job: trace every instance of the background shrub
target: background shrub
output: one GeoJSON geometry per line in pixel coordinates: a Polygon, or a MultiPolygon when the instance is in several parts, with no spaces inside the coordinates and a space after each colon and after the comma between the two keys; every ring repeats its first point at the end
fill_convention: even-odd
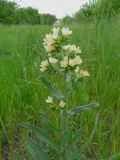
{"type": "Polygon", "coordinates": [[[37,9],[31,8],[32,7],[23,8],[19,8],[17,4],[13,2],[9,2],[4,0],[0,0],[0,23],[5,24],[32,24],[32,25],[36,24],[40,24],[44,25],[44,24],[48,25],[52,25],[56,20],[56,17],[54,15],[48,14],[40,14],[37,9]]]}

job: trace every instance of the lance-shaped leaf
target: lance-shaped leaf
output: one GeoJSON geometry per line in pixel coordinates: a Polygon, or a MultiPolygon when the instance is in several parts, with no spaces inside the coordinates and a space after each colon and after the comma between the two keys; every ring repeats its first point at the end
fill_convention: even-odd
{"type": "Polygon", "coordinates": [[[54,141],[54,139],[45,133],[42,129],[35,126],[27,123],[23,123],[22,125],[21,123],[21,126],[32,131],[40,140],[46,143],[54,149],[59,152],[60,152],[60,148],[58,144],[54,141]]]}
{"type": "Polygon", "coordinates": [[[28,142],[28,151],[31,156],[33,160],[49,160],[49,158],[48,154],[45,149],[42,149],[44,148],[40,145],[42,144],[37,143],[35,140],[31,139],[29,139],[28,142]]]}
{"type": "Polygon", "coordinates": [[[42,77],[40,77],[40,78],[44,85],[48,88],[49,92],[51,92],[52,95],[56,97],[56,98],[60,100],[60,99],[64,99],[64,97],[63,93],[59,90],[55,89],[51,84],[51,83],[44,78],[42,77]]]}
{"type": "Polygon", "coordinates": [[[81,112],[82,111],[87,110],[98,107],[100,105],[97,103],[92,103],[94,104],[90,104],[82,106],[81,106],[68,110],[67,113],[72,116],[77,114],[81,112]]]}

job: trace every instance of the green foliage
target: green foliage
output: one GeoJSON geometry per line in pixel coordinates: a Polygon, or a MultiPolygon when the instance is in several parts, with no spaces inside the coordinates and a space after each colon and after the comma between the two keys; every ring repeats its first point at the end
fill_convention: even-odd
{"type": "Polygon", "coordinates": [[[116,14],[120,13],[120,1],[118,0],[99,0],[96,4],[94,10],[95,15],[99,18],[104,17],[108,17],[109,18],[116,14]]]}
{"type": "Polygon", "coordinates": [[[41,128],[36,127],[33,125],[25,123],[22,124],[22,128],[23,127],[30,130],[38,139],[36,140],[29,138],[28,141],[28,148],[27,146],[28,153],[28,157],[32,156],[31,160],[33,159],[37,160],[42,157],[46,157],[46,160],[51,158],[55,160],[59,159],[59,158],[65,160],[75,160],[73,159],[80,160],[88,160],[87,156],[82,155],[82,153],[86,150],[88,145],[92,139],[94,134],[97,127],[98,121],[98,114],[97,114],[94,126],[92,131],[88,139],[85,143],[80,146],[82,147],[77,146],[77,145],[76,141],[80,141],[79,140],[82,135],[81,132],[83,132],[83,131],[82,127],[78,132],[73,135],[72,130],[68,125],[67,127],[67,131],[69,128],[69,132],[64,131],[64,132],[61,131],[60,133],[57,142],[62,136],[62,139],[65,141],[60,141],[60,142],[58,145],[54,140],[54,139],[47,134],[41,130],[41,128]],[[54,150],[54,154],[53,154],[51,156],[50,152],[52,148],[54,150]],[[67,141],[69,135],[72,135],[71,139],[69,136],[69,144],[67,141]],[[49,157],[48,159],[48,155],[47,150],[49,153],[49,157]],[[53,155],[56,153],[56,155],[57,156],[53,155]]]}
{"type": "Polygon", "coordinates": [[[39,14],[39,24],[45,25],[43,24],[47,25],[47,24],[51,25],[56,21],[56,17],[52,15],[48,14],[39,14]]]}
{"type": "Polygon", "coordinates": [[[30,7],[26,8],[20,8],[20,9],[16,11],[16,18],[17,24],[39,24],[39,15],[38,10],[34,9],[30,7]]]}
{"type": "Polygon", "coordinates": [[[28,149],[28,156],[29,160],[49,160],[49,157],[46,151],[45,152],[45,148],[44,150],[43,147],[34,140],[33,139],[29,139],[28,144],[29,148],[28,149]]]}
{"type": "Polygon", "coordinates": [[[99,19],[110,18],[115,15],[120,13],[120,1],[118,0],[94,0],[96,1],[91,1],[82,6],[82,8],[78,11],[77,11],[73,17],[67,17],[67,16],[63,19],[64,20],[62,21],[67,23],[71,21],[71,20],[75,22],[87,21],[91,21],[95,19],[99,19]]]}
{"type": "Polygon", "coordinates": [[[28,128],[26,129],[32,130],[33,133],[42,141],[49,145],[57,151],[59,152],[60,151],[60,147],[59,146],[52,137],[49,136],[51,135],[47,135],[42,129],[37,127],[30,124],[25,123],[21,125],[23,126],[21,127],[28,128]]]}
{"type": "Polygon", "coordinates": [[[74,21],[73,17],[69,16],[65,16],[62,20],[63,24],[64,22],[68,24],[70,23],[71,24],[73,20],[74,23],[74,21]]]}
{"type": "Polygon", "coordinates": [[[44,24],[48,25],[52,25],[56,20],[56,17],[54,15],[46,14],[40,14],[37,9],[31,8],[32,7],[23,8],[19,8],[16,3],[7,1],[5,0],[0,0],[0,23],[7,24],[30,24],[34,25],[35,24],[39,24],[44,25],[44,24]]]}
{"type": "Polygon", "coordinates": [[[0,0],[0,23],[10,24],[14,23],[15,19],[15,13],[17,9],[17,7],[16,3],[12,2],[7,2],[4,0],[0,0]]]}
{"type": "Polygon", "coordinates": [[[87,4],[87,3],[84,5],[83,6],[79,11],[75,13],[74,18],[75,21],[78,22],[87,20],[88,22],[88,20],[91,21],[93,17],[94,14],[93,13],[94,4],[90,5],[92,4],[87,4]]]}

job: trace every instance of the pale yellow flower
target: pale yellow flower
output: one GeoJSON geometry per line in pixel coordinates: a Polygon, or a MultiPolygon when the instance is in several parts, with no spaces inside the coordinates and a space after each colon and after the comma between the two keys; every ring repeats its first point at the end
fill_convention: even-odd
{"type": "Polygon", "coordinates": [[[62,68],[63,66],[65,69],[68,65],[69,61],[68,62],[68,57],[66,55],[60,63],[62,68]]]}
{"type": "Polygon", "coordinates": [[[43,47],[47,50],[45,51],[52,52],[56,49],[55,48],[52,44],[50,45],[46,45],[43,47]]]}
{"type": "Polygon", "coordinates": [[[82,53],[81,49],[78,47],[77,46],[74,50],[75,53],[82,53]]]}
{"type": "Polygon", "coordinates": [[[69,61],[69,65],[72,67],[76,65],[75,59],[71,59],[70,57],[69,61]]]}
{"type": "Polygon", "coordinates": [[[81,70],[80,73],[81,78],[82,77],[86,77],[90,76],[89,72],[87,71],[85,71],[81,70]]]}
{"type": "Polygon", "coordinates": [[[49,58],[49,62],[53,64],[56,64],[58,61],[56,58],[50,57],[49,58]]]}
{"type": "Polygon", "coordinates": [[[62,29],[62,35],[66,37],[72,34],[72,30],[71,32],[68,27],[65,28],[64,26],[62,29]]]}
{"type": "Polygon", "coordinates": [[[69,59],[69,65],[73,67],[73,66],[78,65],[80,65],[82,62],[81,58],[79,57],[81,56],[77,56],[73,59],[69,59]]]}
{"type": "Polygon", "coordinates": [[[63,108],[65,107],[65,103],[62,99],[59,104],[60,107],[63,108]]]}
{"type": "Polygon", "coordinates": [[[82,58],[81,60],[80,56],[76,56],[75,59],[75,64],[78,65],[82,64],[82,58]]]}
{"type": "Polygon", "coordinates": [[[77,53],[81,53],[81,49],[75,45],[66,45],[61,48],[64,49],[66,51],[73,52],[77,54],[77,53]]]}
{"type": "Polygon", "coordinates": [[[60,29],[55,27],[54,26],[52,30],[54,34],[55,33],[59,33],[59,31],[60,29]]]}
{"type": "Polygon", "coordinates": [[[59,28],[54,27],[52,30],[53,32],[53,37],[54,39],[58,39],[59,33],[59,28]]]}
{"type": "Polygon", "coordinates": [[[42,72],[46,71],[49,65],[48,60],[45,60],[41,62],[40,67],[40,71],[42,72]]]}
{"type": "Polygon", "coordinates": [[[76,45],[71,45],[69,48],[69,50],[70,52],[81,53],[81,51],[79,47],[76,47],[76,45]]]}
{"type": "Polygon", "coordinates": [[[44,45],[50,45],[55,43],[53,42],[55,42],[52,34],[47,34],[45,38],[44,39],[44,45]]]}
{"type": "Polygon", "coordinates": [[[43,43],[46,50],[46,51],[51,52],[53,52],[55,49],[54,45],[55,41],[52,34],[47,34],[45,38],[44,39],[44,43],[43,43]]]}
{"type": "Polygon", "coordinates": [[[53,102],[53,98],[49,96],[48,97],[45,101],[46,101],[46,103],[52,104],[53,102]]]}
{"type": "Polygon", "coordinates": [[[64,45],[62,48],[63,50],[68,51],[69,51],[70,45],[64,45]]]}

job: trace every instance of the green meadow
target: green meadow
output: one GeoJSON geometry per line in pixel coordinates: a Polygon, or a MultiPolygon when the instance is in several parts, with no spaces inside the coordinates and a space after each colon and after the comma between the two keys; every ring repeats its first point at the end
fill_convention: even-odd
{"type": "MultiPolygon", "coordinates": [[[[83,85],[79,86],[77,94],[72,97],[73,104],[81,104],[81,105],[93,102],[97,102],[101,105],[98,109],[82,112],[75,120],[74,128],[79,128],[84,124],[85,128],[82,141],[86,141],[93,127],[95,119],[96,113],[99,112],[99,120],[97,128],[92,141],[89,144],[87,150],[84,154],[89,156],[90,160],[103,160],[112,155],[120,152],[120,18],[114,18],[110,20],[103,20],[92,23],[85,22],[80,24],[74,23],[67,25],[73,32],[71,38],[72,42],[79,46],[82,50],[81,57],[85,61],[85,65],[91,75],[83,85]]],[[[27,25],[11,26],[7,26],[1,25],[0,28],[0,155],[1,160],[2,160],[4,155],[15,155],[15,159],[22,160],[24,155],[25,142],[27,135],[27,131],[20,127],[20,122],[29,122],[33,124],[40,124],[39,119],[40,118],[39,109],[46,110],[49,108],[45,103],[45,99],[48,94],[48,90],[44,88],[39,79],[40,74],[39,67],[39,62],[44,56],[45,52],[43,46],[43,39],[46,33],[47,33],[51,30],[52,26],[42,25],[31,26],[27,25]]],[[[48,115],[54,125],[57,121],[57,117],[50,111],[48,115]]],[[[57,82],[61,81],[59,74],[56,78],[57,82]]],[[[116,160],[120,159],[119,155],[116,160]]]]}

